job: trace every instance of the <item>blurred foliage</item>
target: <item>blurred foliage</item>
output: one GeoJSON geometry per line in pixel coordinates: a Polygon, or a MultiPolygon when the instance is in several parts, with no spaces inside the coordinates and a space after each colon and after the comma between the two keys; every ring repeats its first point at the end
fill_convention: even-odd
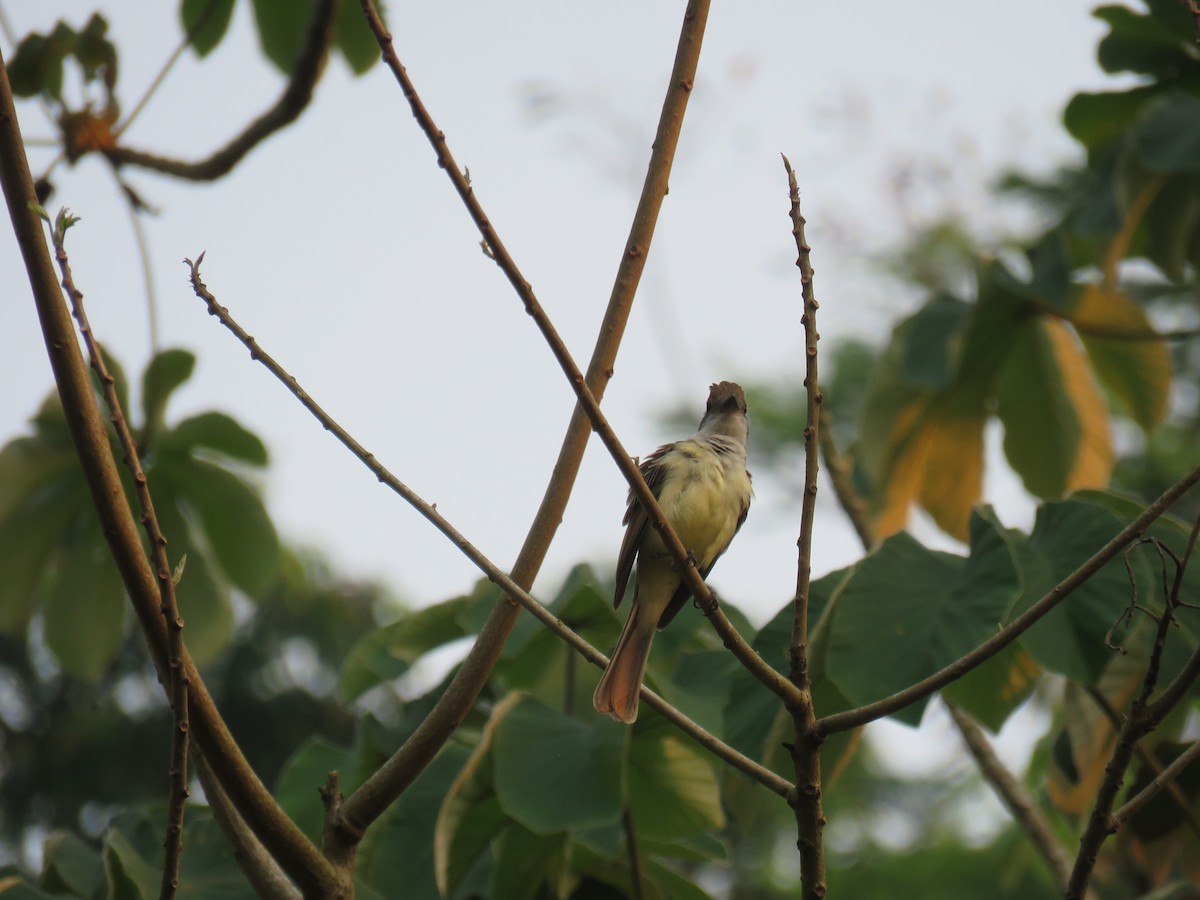
{"type": "MultiPolygon", "coordinates": [[[[971,507],[983,497],[985,429],[994,420],[1003,427],[1005,459],[1034,497],[1049,501],[1082,488],[1112,485],[1150,500],[1194,464],[1200,436],[1200,308],[1196,301],[1200,258],[1200,63],[1190,16],[1175,0],[1153,0],[1143,12],[1109,5],[1095,12],[1111,29],[1098,48],[1102,67],[1109,72],[1131,72],[1153,79],[1128,90],[1076,95],[1067,106],[1064,123],[1086,149],[1086,162],[1044,181],[1009,174],[998,190],[1034,203],[1050,225],[1015,253],[1004,247],[999,258],[990,257],[953,219],[933,223],[885,261],[885,269],[929,293],[919,309],[896,324],[889,343],[879,353],[852,342],[826,352],[823,388],[837,439],[856,464],[856,484],[869,500],[878,533],[890,534],[905,526],[912,505],[921,506],[947,534],[967,541],[971,507]]],[[[794,461],[803,438],[804,396],[795,383],[787,388],[750,385],[756,442],[765,448],[767,465],[794,461]]],[[[1184,506],[1185,516],[1200,507],[1193,499],[1184,506]]]]}
{"type": "MultiPolygon", "coordinates": [[[[278,574],[279,548],[276,530],[246,472],[267,465],[267,451],[260,439],[224,413],[204,412],[166,426],[166,408],[172,393],[190,377],[196,360],[187,350],[166,350],[151,360],[141,380],[141,424],[130,422],[154,496],[155,509],[173,570],[184,564],[177,594],[188,625],[187,644],[199,663],[213,659],[229,640],[233,626],[233,591],[253,600],[273,583],[278,574]]],[[[35,623],[58,668],[73,676],[94,682],[105,673],[129,633],[124,589],[100,529],[57,395],[50,395],[32,420],[32,433],[10,440],[0,451],[0,567],[7,575],[0,583],[0,633],[19,640],[35,623]],[[91,599],[80,606],[81,595],[91,599]]],[[[122,408],[130,414],[128,385],[120,364],[107,357],[122,408]]],[[[108,426],[114,458],[123,456],[113,428],[108,426]]],[[[126,496],[137,509],[132,483],[125,473],[126,496]]]]}
{"type": "MultiPolygon", "coordinates": [[[[1144,76],[1134,89],[1075,97],[1064,120],[1087,151],[1086,163],[1045,182],[1011,175],[1000,188],[1040,205],[1049,225],[1013,251],[989,257],[952,221],[929,227],[886,263],[929,295],[879,350],[851,341],[826,350],[823,386],[836,439],[847,449],[885,540],[859,561],[812,584],[809,656],[815,704],[823,715],[877,700],[944,667],[1028,608],[1141,511],[1143,501],[1195,464],[1200,416],[1196,289],[1200,239],[1200,69],[1190,22],[1174,0],[1152,0],[1145,11],[1103,6],[1102,67],[1144,76]],[[985,427],[1002,425],[1006,460],[1042,504],[1029,534],[1003,526],[981,499],[985,427]],[[932,550],[900,530],[914,502],[963,543],[961,553],[932,550]]],[[[630,897],[629,851],[638,842],[647,898],[795,897],[798,881],[793,815],[778,798],[717,763],[646,707],[632,729],[596,716],[589,701],[599,674],[528,616],[520,617],[490,681],[449,744],[367,835],[357,854],[358,896],[489,898],[630,897]]],[[[447,684],[430,673],[479,629],[500,595],[490,584],[389,622],[377,587],[341,583],[318,560],[283,550],[245,471],[268,463],[259,438],[217,411],[169,423],[166,405],[195,362],[175,349],[155,356],[143,377],[138,437],[174,561],[188,555],[180,586],[190,648],[207,663],[205,679],[252,763],[302,829],[319,840],[323,809],[316,789],[334,769],[349,794],[417,728],[447,684]]],[[[41,873],[0,870],[0,890],[14,897],[147,898],[157,895],[168,714],[138,639],[126,632],[123,596],[92,516],[59,407],[47,400],[28,433],[0,449],[0,764],[1,822],[10,854],[44,834],[41,873]]],[[[1144,678],[1152,618],[1161,614],[1190,529],[1181,519],[1163,518],[1147,531],[1147,542],[1109,565],[1007,650],[945,690],[947,695],[994,733],[1024,704],[1038,704],[1051,723],[1026,776],[1037,802],[1071,849],[1116,738],[1104,704],[1123,712],[1144,678]]],[[[1040,858],[1013,828],[979,828],[981,783],[965,766],[927,778],[897,778],[854,733],[834,735],[822,748],[830,896],[1036,898],[1054,893],[1040,858]]],[[[685,613],[657,639],[646,682],[704,727],[767,767],[789,776],[791,724],[775,699],[734,662],[699,615],[685,613]]],[[[1181,778],[1182,801],[1164,794],[1105,847],[1096,885],[1100,899],[1173,895],[1200,881],[1200,775],[1181,778]]],[[[787,474],[804,429],[804,394],[795,385],[748,387],[757,465],[787,474]]],[[[191,898],[250,896],[206,810],[189,809],[182,876],[191,898]]],[[[607,585],[581,565],[548,604],[558,618],[598,647],[612,647],[622,626],[607,585]]],[[[302,5],[253,0],[264,55],[285,70],[299,45],[302,5]]],[[[201,55],[215,49],[230,23],[234,0],[184,0],[180,14],[201,55]]],[[[783,667],[793,622],[790,602],[758,630],[728,601],[722,607],[768,662],[783,667]]],[[[1175,676],[1200,645],[1200,619],[1186,608],[1168,638],[1159,682],[1175,676]]],[[[1165,763],[1185,746],[1186,705],[1142,745],[1165,763]]],[[[86,67],[103,27],[38,56],[47,72],[73,54],[86,67]]],[[[924,702],[894,717],[913,726],[923,719],[924,702]]],[[[1144,785],[1155,768],[1143,760],[1127,780],[1144,785]]],[[[1200,572],[1184,577],[1184,596],[1200,595],[1200,572]]],[[[53,74],[35,83],[52,98],[53,74]]]]}

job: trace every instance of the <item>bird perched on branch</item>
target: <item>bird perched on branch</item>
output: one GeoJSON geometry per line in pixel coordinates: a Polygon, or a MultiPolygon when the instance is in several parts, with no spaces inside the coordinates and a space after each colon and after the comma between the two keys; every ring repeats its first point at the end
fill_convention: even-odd
{"type": "MultiPolygon", "coordinates": [[[[749,428],[744,392],[738,384],[725,381],[711,386],[706,409],[696,435],[658,448],[641,463],[640,470],[665,517],[694,561],[702,577],[706,577],[744,522],[752,498],[751,477],[745,466],[749,428]]],[[[628,724],[637,719],[640,689],[654,634],[672,620],[693,593],[683,580],[683,573],[631,490],[623,523],[626,528],[617,563],[614,605],[619,608],[636,559],[637,575],[632,606],[614,652],[593,697],[594,708],[628,724]]]]}

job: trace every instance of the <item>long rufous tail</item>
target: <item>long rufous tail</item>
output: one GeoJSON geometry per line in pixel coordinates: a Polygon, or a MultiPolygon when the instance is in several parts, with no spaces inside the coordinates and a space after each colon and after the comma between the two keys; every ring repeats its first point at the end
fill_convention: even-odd
{"type": "Polygon", "coordinates": [[[635,601],[610,660],[592,698],[595,709],[627,724],[635,723],[638,712],[640,689],[657,624],[653,619],[641,623],[642,618],[649,619],[635,601]]]}

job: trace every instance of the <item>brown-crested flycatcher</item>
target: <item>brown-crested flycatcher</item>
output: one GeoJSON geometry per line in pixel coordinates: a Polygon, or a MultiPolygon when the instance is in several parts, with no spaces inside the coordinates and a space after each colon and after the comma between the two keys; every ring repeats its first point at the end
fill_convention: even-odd
{"type": "MultiPolygon", "coordinates": [[[[641,463],[640,470],[666,518],[693,559],[702,577],[707,577],[717,559],[725,551],[746,518],[752,495],[750,473],[745,469],[749,428],[743,388],[731,381],[712,384],[705,412],[696,435],[658,448],[641,463]]],[[[640,689],[654,634],[672,620],[692,594],[683,580],[681,569],[666,548],[657,530],[653,526],[631,490],[623,523],[626,528],[617,563],[614,605],[620,607],[636,558],[637,577],[631,610],[609,663],[593,696],[594,707],[627,724],[637,719],[640,689]]]]}

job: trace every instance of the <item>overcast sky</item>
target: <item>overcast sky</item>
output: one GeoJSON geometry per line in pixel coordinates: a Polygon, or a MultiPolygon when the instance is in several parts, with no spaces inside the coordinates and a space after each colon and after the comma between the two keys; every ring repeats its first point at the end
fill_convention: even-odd
{"type": "MultiPolygon", "coordinates": [[[[345,574],[383,579],[405,601],[421,606],[468,590],[478,575],[460,555],[331,439],[193,298],[181,260],[207,250],[203,276],[223,304],[345,427],[503,567],[511,563],[540,500],[574,397],[501,273],[479,252],[478,237],[384,67],[356,80],[335,58],[300,123],[274,137],[218,184],[188,185],[131,169],[127,178],[160,214],[147,222],[163,346],[186,346],[200,356],[196,374],[170,410],[173,418],[214,407],[230,412],[266,439],[274,460],[262,487],[286,540],[320,548],[345,574]]],[[[1080,155],[1059,124],[1060,111],[1073,91],[1106,85],[1093,57],[1101,31],[1086,0],[1012,0],[1004,5],[917,0],[899,5],[751,1],[714,4],[673,178],[605,408],[630,453],[644,454],[665,439],[655,416],[682,402],[701,414],[708,383],[725,378],[800,383],[800,302],[780,152],[790,155],[800,181],[826,346],[851,335],[879,339],[920,299],[897,289],[868,264],[915,225],[953,209],[989,236],[1020,225],[989,198],[989,181],[1006,166],[1043,174],[1080,155]]],[[[391,3],[396,48],[496,227],[579,362],[585,367],[637,199],[676,43],[682,2],[422,3],[391,3]]],[[[204,156],[276,100],[283,81],[258,52],[248,3],[241,2],[225,44],[203,63],[188,54],[126,137],[130,145],[187,158],[204,156]]],[[[70,235],[71,261],[97,334],[134,374],[150,353],[142,275],[127,214],[104,163],[88,158],[73,170],[58,168],[52,210],[65,203],[84,220],[70,235]]],[[[760,475],[748,524],[711,579],[721,592],[761,622],[791,597],[800,512],[781,485],[760,475]]],[[[52,382],[14,239],[1,235],[0,441],[21,432],[52,382]]],[[[595,440],[537,589],[547,599],[569,567],[582,559],[610,566],[617,548],[626,487],[595,440]]],[[[120,97],[130,107],[180,39],[173,3],[103,2],[121,56],[120,97]]],[[[819,507],[814,575],[847,564],[860,554],[851,532],[827,497],[819,507]]],[[[80,27],[94,7],[77,1],[3,4],[17,34],[50,29],[59,16],[80,27]]],[[[1031,506],[1008,475],[991,473],[988,494],[1009,524],[1027,524],[1031,506]]],[[[942,724],[920,755],[936,768],[957,745],[942,724]]],[[[49,137],[52,129],[36,103],[18,107],[26,137],[49,137]]],[[[35,170],[52,155],[34,152],[35,170]]]]}

